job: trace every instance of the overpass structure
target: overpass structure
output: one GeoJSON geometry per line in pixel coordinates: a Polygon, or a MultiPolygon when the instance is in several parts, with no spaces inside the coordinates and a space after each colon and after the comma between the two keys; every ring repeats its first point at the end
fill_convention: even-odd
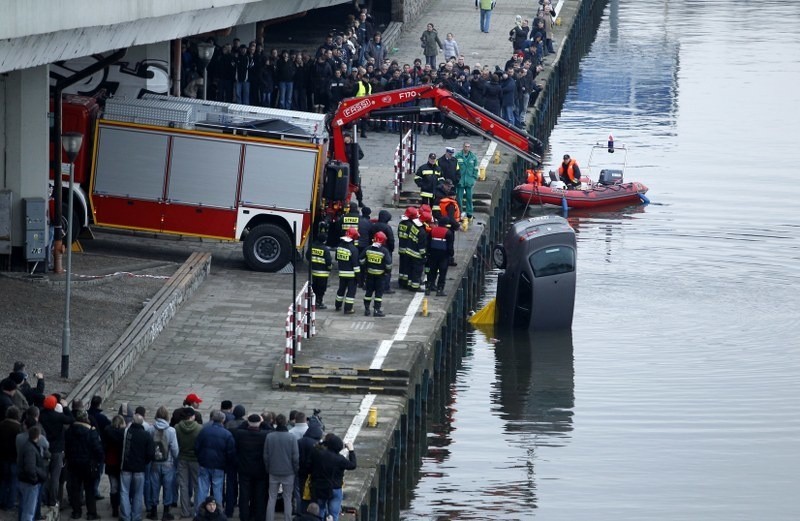
{"type": "MultiPolygon", "coordinates": [[[[11,205],[0,205],[0,212],[10,206],[10,217],[0,216],[0,255],[4,255],[3,246],[20,252],[25,241],[22,199],[37,197],[48,198],[49,138],[55,120],[50,111],[51,86],[116,51],[125,50],[125,59],[113,67],[101,68],[72,88],[82,92],[90,92],[105,80],[117,85],[131,85],[120,78],[136,77],[141,83],[131,88],[165,93],[180,79],[172,72],[174,63],[180,60],[180,39],[200,35],[214,35],[218,43],[226,43],[237,37],[244,42],[255,40],[258,22],[280,23],[282,19],[302,15],[312,10],[353,2],[349,0],[162,0],[71,0],[67,1],[39,0],[0,0],[0,97],[0,189],[11,205]]],[[[136,96],[138,92],[117,92],[136,96]]]]}

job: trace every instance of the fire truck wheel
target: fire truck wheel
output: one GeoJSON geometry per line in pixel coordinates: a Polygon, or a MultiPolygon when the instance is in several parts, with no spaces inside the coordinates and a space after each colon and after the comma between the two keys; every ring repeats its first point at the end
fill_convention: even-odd
{"type": "Polygon", "coordinates": [[[292,249],[292,243],[286,231],[278,225],[270,224],[263,224],[253,227],[244,240],[243,251],[246,263],[252,270],[274,272],[282,268],[290,261],[292,249]]]}

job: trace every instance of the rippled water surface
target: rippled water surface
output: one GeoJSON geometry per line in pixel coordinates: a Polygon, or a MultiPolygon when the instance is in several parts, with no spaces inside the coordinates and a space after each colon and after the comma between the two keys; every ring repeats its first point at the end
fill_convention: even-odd
{"type": "Polygon", "coordinates": [[[752,3],[729,0],[625,0],[609,2],[594,45],[584,61],[550,142],[554,158],[570,152],[585,167],[591,145],[612,134],[630,148],[625,179],[643,181],[650,189],[651,205],[599,213],[570,213],[569,219],[578,234],[578,284],[572,334],[551,336],[501,335],[496,343],[478,331],[470,337],[468,354],[451,389],[450,403],[429,432],[429,449],[406,519],[681,520],[800,520],[800,210],[800,129],[800,2],[768,0],[752,3]]]}

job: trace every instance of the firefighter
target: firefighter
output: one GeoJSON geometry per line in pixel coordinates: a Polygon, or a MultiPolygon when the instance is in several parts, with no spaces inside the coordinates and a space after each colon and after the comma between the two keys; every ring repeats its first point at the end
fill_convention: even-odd
{"type": "Polygon", "coordinates": [[[356,290],[356,277],[360,270],[358,258],[358,251],[354,243],[359,237],[358,232],[356,228],[351,228],[346,231],[345,236],[342,236],[336,251],[336,257],[338,265],[339,279],[339,287],[337,292],[335,308],[337,312],[342,309],[342,305],[344,302],[344,314],[354,314],[354,305],[356,290]]]}
{"type": "Polygon", "coordinates": [[[384,276],[387,271],[391,271],[391,254],[385,246],[387,236],[383,232],[379,231],[374,235],[373,242],[360,256],[360,263],[362,267],[362,272],[365,272],[365,295],[363,300],[365,308],[365,316],[371,316],[370,303],[374,302],[374,317],[384,317],[385,315],[381,309],[382,303],[384,276]]]}
{"type": "Polygon", "coordinates": [[[560,179],[570,188],[575,188],[580,186],[581,171],[576,160],[572,159],[568,154],[564,154],[562,163],[559,167],[558,171],[560,179]]]}
{"type": "Polygon", "coordinates": [[[409,278],[408,289],[412,291],[423,291],[424,289],[421,285],[421,281],[425,267],[426,251],[428,239],[428,235],[425,224],[418,218],[412,220],[412,225],[409,230],[408,246],[406,249],[406,253],[409,259],[409,278]]]}
{"type": "MultiPolygon", "coordinates": [[[[346,235],[347,231],[352,228],[358,230],[360,219],[360,214],[358,204],[355,202],[351,202],[347,213],[343,214],[340,220],[341,230],[340,228],[341,236],[346,235]]],[[[355,244],[357,247],[357,240],[355,244]]]]}
{"type": "Polygon", "coordinates": [[[437,225],[432,228],[430,233],[427,265],[429,269],[426,289],[424,294],[429,295],[435,288],[436,292],[436,296],[446,296],[444,290],[448,267],[448,260],[454,256],[454,232],[447,227],[448,219],[444,217],[439,220],[437,225]]]}
{"type": "Polygon", "coordinates": [[[428,161],[417,169],[414,179],[415,183],[420,189],[420,196],[424,204],[432,205],[434,198],[434,191],[441,177],[441,170],[437,163],[436,154],[431,152],[428,157],[428,161]]]}
{"type": "Polygon", "coordinates": [[[397,228],[399,263],[399,279],[398,284],[400,288],[409,288],[410,272],[411,263],[407,251],[409,244],[409,236],[410,230],[414,225],[413,220],[418,218],[418,210],[414,207],[408,207],[401,218],[397,228]]]}
{"type": "Polygon", "coordinates": [[[311,264],[312,288],[315,296],[316,306],[317,309],[328,309],[324,302],[324,295],[327,289],[329,277],[332,267],[332,260],[331,249],[326,245],[327,239],[327,230],[320,229],[317,238],[312,242],[310,247],[307,252],[307,258],[311,264]]]}
{"type": "MultiPolygon", "coordinates": [[[[382,232],[387,236],[385,246],[389,251],[392,257],[395,249],[395,239],[393,230],[389,223],[392,217],[390,212],[384,209],[379,211],[378,217],[377,221],[373,223],[372,229],[372,233],[382,232]]],[[[384,294],[391,294],[395,292],[391,288],[391,270],[388,270],[384,278],[384,294]]]]}

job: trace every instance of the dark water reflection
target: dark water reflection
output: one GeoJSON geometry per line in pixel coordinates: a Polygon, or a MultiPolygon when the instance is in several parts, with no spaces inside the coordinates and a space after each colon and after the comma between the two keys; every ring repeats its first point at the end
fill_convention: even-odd
{"type": "Polygon", "coordinates": [[[591,145],[611,134],[630,147],[626,179],[646,183],[653,205],[570,213],[569,218],[578,235],[578,284],[572,337],[531,338],[474,332],[469,339],[468,354],[451,387],[449,404],[429,434],[431,450],[423,460],[420,480],[404,519],[685,520],[798,520],[797,474],[800,467],[800,296],[800,203],[797,174],[800,157],[800,1],[764,0],[755,4],[737,1],[610,0],[594,44],[571,91],[550,142],[553,158],[569,152],[584,166],[591,145]]]}

